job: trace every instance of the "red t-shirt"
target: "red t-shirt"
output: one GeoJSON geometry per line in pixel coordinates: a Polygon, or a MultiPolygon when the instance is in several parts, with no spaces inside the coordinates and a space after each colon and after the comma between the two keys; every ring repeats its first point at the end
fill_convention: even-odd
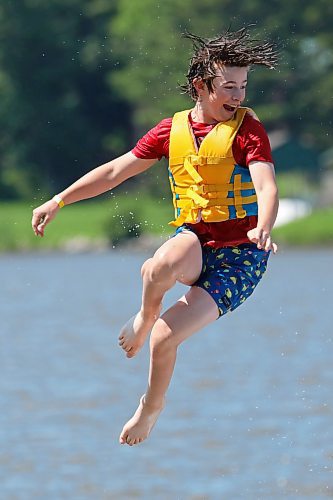
{"type": "MultiPolygon", "coordinates": [[[[234,157],[238,165],[248,167],[249,163],[253,161],[273,162],[269,140],[266,132],[262,124],[247,113],[244,118],[242,123],[234,140],[232,148],[234,157]]],[[[257,216],[248,216],[242,219],[236,219],[220,222],[209,223],[202,221],[195,224],[191,225],[192,230],[197,234],[202,244],[218,248],[225,246],[236,246],[243,243],[250,243],[246,233],[257,225],[257,216]]],[[[163,157],[169,158],[169,147],[172,118],[166,118],[159,123],[145,134],[137,143],[132,152],[135,156],[141,159],[160,159],[163,157]]],[[[190,121],[194,135],[199,146],[203,139],[212,129],[216,125],[194,122],[190,117],[190,121]]]]}

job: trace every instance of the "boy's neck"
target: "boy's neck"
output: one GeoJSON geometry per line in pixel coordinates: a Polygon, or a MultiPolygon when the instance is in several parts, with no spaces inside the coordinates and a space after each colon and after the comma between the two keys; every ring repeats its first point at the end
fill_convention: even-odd
{"type": "MultiPolygon", "coordinates": [[[[197,102],[195,106],[191,111],[191,114],[190,112],[192,122],[200,123],[206,125],[215,125],[220,122],[212,117],[211,117],[209,113],[205,112],[205,109],[201,106],[199,102],[197,102]]],[[[228,121],[234,117],[232,117],[227,120],[224,121],[228,121]]]]}
{"type": "Polygon", "coordinates": [[[200,123],[207,125],[214,125],[217,123],[216,120],[209,120],[206,116],[204,112],[201,108],[197,103],[193,109],[191,111],[191,118],[193,122],[200,123]]]}

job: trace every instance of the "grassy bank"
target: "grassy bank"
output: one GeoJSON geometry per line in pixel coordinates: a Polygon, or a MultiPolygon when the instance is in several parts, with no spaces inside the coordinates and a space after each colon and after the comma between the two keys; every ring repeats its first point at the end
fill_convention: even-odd
{"type": "Polygon", "coordinates": [[[40,249],[55,249],[62,248],[70,241],[81,240],[104,244],[114,242],[120,242],[127,238],[135,238],[144,234],[165,235],[169,234],[172,230],[168,224],[172,217],[172,210],[167,201],[154,200],[150,197],[136,198],[121,195],[106,199],[100,198],[71,205],[60,210],[55,220],[47,226],[44,238],[36,238],[31,229],[31,222],[32,210],[35,205],[21,202],[9,203],[0,203],[0,251],[6,251],[40,249]]]}
{"type": "Polygon", "coordinates": [[[324,209],[317,210],[308,216],[298,220],[289,223],[274,230],[274,236],[279,243],[294,246],[333,246],[333,207],[324,209]]]}
{"type": "MultiPolygon", "coordinates": [[[[148,235],[161,235],[166,237],[173,232],[173,228],[167,225],[172,218],[173,212],[168,200],[155,200],[148,196],[141,197],[136,199],[125,195],[120,195],[107,199],[97,199],[76,204],[66,207],[60,211],[57,217],[46,229],[46,235],[43,239],[34,237],[31,227],[31,215],[33,206],[27,203],[0,203],[0,251],[15,251],[39,249],[57,249],[62,248],[70,241],[81,240],[85,242],[105,245],[112,242],[121,242],[127,238],[133,238],[133,245],[137,236],[148,235]]],[[[290,223],[274,230],[274,237],[280,244],[310,246],[333,246],[333,208],[316,211],[308,217],[290,223]]]]}

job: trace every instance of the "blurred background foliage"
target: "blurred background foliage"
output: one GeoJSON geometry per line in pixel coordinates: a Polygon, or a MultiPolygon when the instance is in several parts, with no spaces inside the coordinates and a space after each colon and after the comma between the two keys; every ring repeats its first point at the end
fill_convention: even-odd
{"type": "MultiPolygon", "coordinates": [[[[180,35],[187,30],[209,38],[229,28],[236,29],[252,23],[255,36],[276,41],[280,50],[280,64],[275,71],[258,68],[251,73],[247,104],[255,109],[269,132],[282,129],[292,134],[297,140],[321,153],[331,147],[333,103],[333,33],[332,29],[333,5],[329,0],[318,0],[314,3],[307,0],[241,0],[236,4],[230,0],[171,0],[160,2],[153,0],[48,0],[2,0],[0,6],[0,88],[1,96],[0,119],[0,199],[40,200],[60,190],[91,168],[131,149],[142,134],[161,119],[191,105],[191,101],[179,91],[178,84],[184,83],[191,52],[191,44],[180,35]]],[[[144,185],[146,189],[161,196],[169,189],[163,163],[137,179],[129,181],[129,186],[144,185]]],[[[318,165],[314,165],[314,178],[317,174],[318,165]]]]}

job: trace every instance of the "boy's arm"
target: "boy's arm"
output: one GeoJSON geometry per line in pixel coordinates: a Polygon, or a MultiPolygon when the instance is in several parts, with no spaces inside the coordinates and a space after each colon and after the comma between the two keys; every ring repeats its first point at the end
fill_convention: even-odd
{"type": "Polygon", "coordinates": [[[266,251],[272,250],[275,254],[277,250],[277,245],[272,242],[270,234],[277,216],[278,206],[278,190],[275,179],[274,167],[272,163],[266,162],[253,161],[249,163],[249,168],[253,183],[256,191],[258,203],[258,218],[257,227],[251,230],[247,233],[250,241],[257,244],[257,247],[266,251]]]}
{"type": "MultiPolygon", "coordinates": [[[[90,171],[64,190],[58,195],[65,205],[74,203],[81,200],[97,196],[117,186],[127,179],[140,173],[146,170],[156,162],[156,158],[147,160],[137,158],[131,151],[122,156],[98,167],[90,171]]],[[[42,236],[44,235],[45,226],[55,217],[59,209],[59,204],[53,198],[37,208],[33,210],[32,227],[35,234],[42,236]]]]}

